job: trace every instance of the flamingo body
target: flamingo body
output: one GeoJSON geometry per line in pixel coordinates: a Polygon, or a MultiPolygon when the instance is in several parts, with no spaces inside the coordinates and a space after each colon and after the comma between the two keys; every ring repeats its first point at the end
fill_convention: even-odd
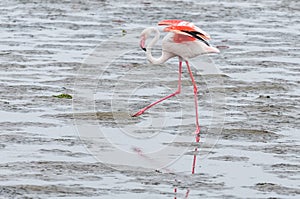
{"type": "Polygon", "coordinates": [[[141,48],[145,50],[148,59],[151,63],[156,64],[160,64],[165,62],[169,59],[173,57],[177,56],[181,59],[187,61],[191,58],[195,57],[202,54],[211,53],[218,53],[219,50],[209,45],[208,40],[210,40],[210,36],[205,32],[196,26],[192,23],[180,20],[164,20],[158,23],[160,25],[168,25],[163,31],[170,32],[162,39],[162,56],[159,58],[154,58],[151,53],[151,48],[156,44],[160,37],[160,33],[158,29],[154,27],[146,28],[141,34],[141,40],[140,44],[141,48]],[[151,42],[145,48],[145,41],[154,31],[155,36],[151,42]]]}
{"type": "Polygon", "coordinates": [[[170,53],[174,55],[174,57],[177,56],[182,58],[183,60],[187,61],[192,58],[196,57],[203,54],[219,52],[219,50],[213,47],[207,45],[201,41],[189,36],[177,34],[178,33],[169,32],[164,38],[162,42],[162,50],[170,53]]]}

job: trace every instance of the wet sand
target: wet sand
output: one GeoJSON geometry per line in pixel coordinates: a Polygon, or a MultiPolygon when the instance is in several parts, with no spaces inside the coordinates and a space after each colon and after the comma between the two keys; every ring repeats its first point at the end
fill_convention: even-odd
{"type": "MultiPolygon", "coordinates": [[[[44,1],[16,1],[0,1],[1,40],[0,63],[0,116],[0,198],[128,198],[174,198],[174,186],[178,189],[177,198],[184,198],[186,191],[190,189],[189,198],[299,198],[300,193],[299,148],[300,90],[299,86],[300,64],[299,35],[300,3],[296,1],[265,1],[261,2],[243,1],[163,1],[156,3],[149,1],[44,1]],[[106,58],[92,59],[99,55],[99,46],[103,48],[107,41],[132,35],[138,41],[139,34],[145,27],[154,26],[160,19],[177,18],[192,21],[213,36],[212,45],[221,47],[220,55],[201,56],[192,63],[207,63],[202,66],[195,66],[193,70],[199,89],[199,108],[201,131],[201,140],[199,144],[193,143],[194,115],[193,91],[185,66],[183,72],[183,90],[181,95],[158,105],[139,118],[129,116],[149,103],[177,89],[177,59],[171,60],[163,66],[154,66],[148,63],[135,40],[129,42],[127,48],[132,49],[108,63],[97,62],[106,58]],[[142,141],[157,136],[182,139],[171,143],[157,138],[157,146],[169,146],[175,152],[167,155],[171,160],[182,157],[167,168],[155,168],[161,159],[159,151],[156,159],[142,151],[155,150],[148,145],[133,148],[129,142],[122,140],[111,143],[100,136],[96,138],[85,131],[87,126],[91,129],[118,135],[123,129],[142,141]],[[125,163],[117,165],[98,156],[113,151],[115,146],[123,147],[139,161],[131,165],[125,163]],[[194,146],[199,148],[195,175],[190,175],[194,146]],[[64,93],[70,94],[74,99],[61,99],[53,96],[64,93]],[[204,71],[208,64],[219,69],[213,74],[204,71]],[[220,113],[216,118],[213,113],[220,113]]],[[[109,42],[105,47],[108,54],[124,46],[109,42]]]]}

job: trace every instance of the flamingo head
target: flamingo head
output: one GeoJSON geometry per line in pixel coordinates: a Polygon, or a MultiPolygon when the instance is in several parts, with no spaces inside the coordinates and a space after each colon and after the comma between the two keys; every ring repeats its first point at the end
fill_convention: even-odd
{"type": "Polygon", "coordinates": [[[142,31],[140,38],[140,46],[142,49],[142,50],[146,51],[146,40],[150,35],[152,31],[152,28],[146,28],[146,29],[142,31]]]}
{"type": "Polygon", "coordinates": [[[141,34],[140,39],[140,47],[145,51],[147,51],[146,42],[147,38],[151,36],[150,35],[153,33],[156,33],[156,36],[160,37],[159,36],[159,32],[157,28],[153,27],[149,27],[149,28],[144,29],[141,34]]]}

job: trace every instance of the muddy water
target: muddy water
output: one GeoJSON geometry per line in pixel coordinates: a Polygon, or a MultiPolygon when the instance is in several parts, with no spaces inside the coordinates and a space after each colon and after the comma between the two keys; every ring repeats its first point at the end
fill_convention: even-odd
{"type": "Polygon", "coordinates": [[[0,198],[133,198],[174,198],[174,188],[177,187],[177,198],[184,198],[188,190],[188,198],[299,198],[300,193],[299,150],[299,102],[300,98],[299,77],[299,18],[300,5],[298,1],[188,1],[163,1],[156,3],[149,1],[47,1],[0,1],[1,48],[0,57],[0,116],[0,198]],[[131,114],[151,102],[177,89],[177,64],[175,59],[160,67],[148,64],[138,46],[134,46],[140,31],[166,18],[182,18],[195,23],[211,34],[213,45],[221,47],[220,55],[202,56],[191,62],[206,64],[195,65],[193,69],[199,89],[199,112],[202,137],[199,144],[193,143],[194,121],[194,105],[191,84],[185,67],[183,71],[183,86],[181,95],[155,107],[140,118],[130,118],[131,114]],[[114,43],[105,46],[106,52],[98,47],[109,38],[113,41],[133,34],[132,40],[118,40],[122,44],[114,43]],[[191,175],[191,169],[194,147],[198,147],[196,173],[191,175]],[[116,49],[129,49],[109,63],[97,61],[107,61],[116,49]],[[118,154],[110,156],[116,147],[130,156],[124,159],[118,154]],[[73,94],[73,100],[52,97],[63,93],[73,94]],[[159,149],[167,145],[170,150],[163,154],[159,149]],[[174,161],[167,168],[160,167],[168,161],[174,161]],[[211,74],[204,66],[218,69],[211,74]],[[154,142],[146,143],[149,138],[153,138],[154,142]],[[128,137],[119,137],[129,132],[128,137]],[[123,47],[124,41],[128,41],[128,45],[123,47]],[[150,156],[154,150],[156,158],[150,156]]]}

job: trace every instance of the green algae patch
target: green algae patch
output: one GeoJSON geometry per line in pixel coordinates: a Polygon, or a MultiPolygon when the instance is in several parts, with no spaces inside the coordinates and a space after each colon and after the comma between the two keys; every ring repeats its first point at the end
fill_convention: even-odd
{"type": "Polygon", "coordinates": [[[63,99],[72,99],[72,96],[68,94],[62,94],[58,95],[54,95],[52,96],[58,98],[63,99]]]}

